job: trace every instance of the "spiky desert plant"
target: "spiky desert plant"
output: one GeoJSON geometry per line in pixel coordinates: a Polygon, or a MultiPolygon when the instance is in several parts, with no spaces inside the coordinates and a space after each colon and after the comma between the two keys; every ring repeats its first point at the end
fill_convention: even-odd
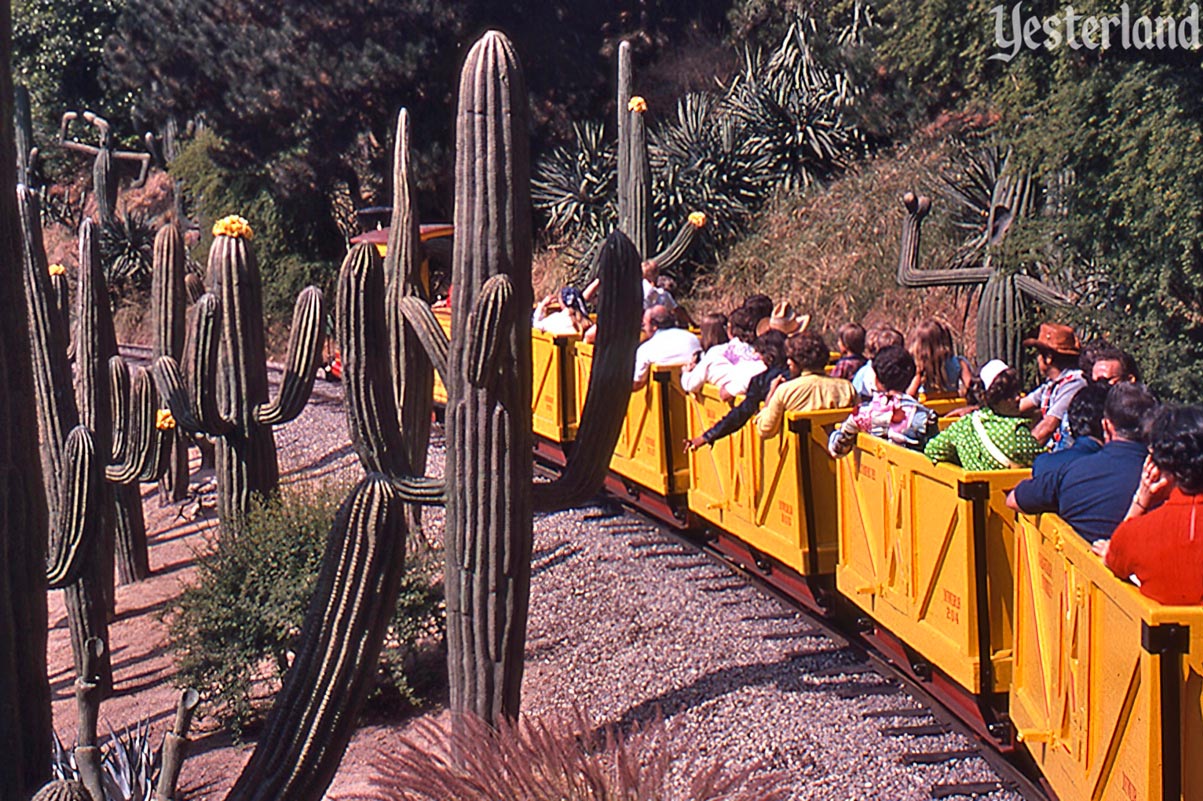
{"type": "Polygon", "coordinates": [[[101,227],[100,250],[106,283],[115,294],[121,295],[129,288],[145,291],[151,284],[156,232],[150,221],[139,211],[131,210],[122,215],[116,215],[101,227]]]}
{"type": "MultiPolygon", "coordinates": [[[[375,248],[361,244],[348,252],[339,277],[338,324],[350,434],[356,450],[369,475],[350,498],[332,532],[293,666],[287,675],[258,748],[234,788],[231,799],[320,799],[347,745],[356,711],[362,703],[404,565],[406,528],[401,503],[447,504],[446,562],[451,696],[455,712],[481,710],[493,721],[517,715],[529,589],[532,511],[571,504],[597,491],[617,438],[629,395],[639,312],[639,256],[625,236],[612,235],[602,255],[604,278],[599,315],[598,358],[592,375],[581,430],[588,433],[559,480],[532,489],[530,421],[530,230],[526,92],[515,53],[503,35],[490,31],[471,49],[463,70],[457,128],[457,185],[453,328],[462,333],[450,346],[426,303],[414,295],[400,299],[405,325],[412,327],[449,390],[447,480],[415,475],[391,371],[416,369],[410,357],[400,366],[390,356],[400,331],[397,317],[385,312],[385,269],[375,248]]],[[[393,226],[404,237],[414,237],[412,226],[393,226]]],[[[407,276],[415,276],[416,262],[404,258],[407,276]]],[[[410,252],[410,246],[398,241],[398,252],[410,252]]]]}
{"type": "Polygon", "coordinates": [[[713,223],[708,229],[712,241],[721,245],[733,241],[743,230],[751,216],[763,203],[779,176],[774,172],[772,155],[749,144],[736,120],[722,112],[720,100],[713,93],[688,93],[678,101],[675,116],[664,121],[653,130],[650,155],[655,179],[653,186],[657,229],[664,232],[694,211],[702,210],[713,223]]]}
{"type": "Polygon", "coordinates": [[[0,373],[7,379],[0,383],[0,495],[5,509],[0,517],[0,799],[12,800],[29,798],[49,777],[49,748],[52,726],[46,659],[47,629],[45,562],[48,522],[42,475],[39,469],[35,382],[31,362],[31,336],[26,307],[17,300],[22,292],[21,226],[17,207],[10,66],[11,10],[7,4],[0,15],[0,153],[7,154],[0,162],[0,290],[10,305],[0,317],[0,373]]]}
{"type": "MultiPolygon", "coordinates": [[[[186,255],[183,235],[177,225],[169,224],[161,227],[155,237],[153,251],[151,291],[151,312],[153,320],[153,358],[169,356],[181,361],[184,354],[186,326],[185,311],[188,301],[186,283],[186,255]]],[[[160,502],[184,500],[188,492],[188,438],[183,431],[175,430],[169,437],[170,441],[167,468],[159,487],[160,502]]]]}
{"type": "Polygon", "coordinates": [[[322,346],[323,294],[314,286],[302,290],[295,305],[285,369],[277,397],[269,402],[260,275],[250,240],[253,231],[242,217],[230,216],[218,221],[213,229],[215,239],[210,251],[207,282],[211,290],[198,301],[192,334],[192,360],[186,377],[175,358],[163,355],[154,361],[154,375],[178,426],[191,433],[203,433],[215,437],[219,516],[225,531],[233,536],[253,494],[271,494],[278,486],[279,472],[272,426],[290,422],[302,412],[312,390],[322,346]]]}
{"type": "Polygon", "coordinates": [[[615,145],[606,139],[604,126],[598,123],[573,124],[574,144],[553,148],[539,161],[532,179],[532,197],[535,207],[547,215],[547,228],[553,235],[583,244],[603,239],[617,224],[617,157],[615,145]]]}
{"type": "Polygon", "coordinates": [[[92,795],[82,783],[74,780],[54,780],[41,788],[33,797],[33,801],[93,801],[92,795]]]}
{"type": "Polygon", "coordinates": [[[597,727],[579,709],[571,716],[554,716],[545,720],[503,721],[495,727],[473,716],[458,727],[446,727],[431,721],[419,721],[412,736],[403,740],[400,752],[381,753],[373,762],[375,792],[371,797],[380,801],[490,801],[501,798],[511,801],[617,801],[621,799],[664,799],[678,797],[699,801],[767,801],[786,797],[785,777],[753,766],[734,769],[717,760],[712,762],[681,754],[674,748],[670,730],[659,717],[623,733],[614,726],[597,727]]]}
{"type": "Polygon", "coordinates": [[[745,50],[743,67],[728,86],[724,102],[725,109],[740,123],[748,146],[772,158],[772,169],[780,175],[781,186],[787,191],[801,191],[842,171],[854,157],[865,151],[863,135],[847,116],[848,105],[856,90],[847,75],[824,65],[815,58],[808,38],[811,32],[809,22],[803,19],[792,24],[777,49],[767,56],[759,51],[745,50]]]}

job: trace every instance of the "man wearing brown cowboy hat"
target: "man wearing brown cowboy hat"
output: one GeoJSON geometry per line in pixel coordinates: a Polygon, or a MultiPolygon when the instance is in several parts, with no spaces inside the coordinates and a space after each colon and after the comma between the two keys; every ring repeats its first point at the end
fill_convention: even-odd
{"type": "Polygon", "coordinates": [[[1041,323],[1037,337],[1023,340],[1024,347],[1034,347],[1037,352],[1037,366],[1045,381],[1021,400],[1019,409],[1023,413],[1037,411],[1038,420],[1032,431],[1034,437],[1044,446],[1052,441],[1051,450],[1056,451],[1072,446],[1072,439],[1065,424],[1068,418],[1068,406],[1078,391],[1087,384],[1078,365],[1078,358],[1081,348],[1079,340],[1072,327],[1053,323],[1041,323]]]}

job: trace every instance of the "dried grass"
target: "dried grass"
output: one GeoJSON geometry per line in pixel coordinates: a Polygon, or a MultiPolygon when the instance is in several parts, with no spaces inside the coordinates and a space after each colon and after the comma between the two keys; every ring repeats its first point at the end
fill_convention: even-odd
{"type": "Polygon", "coordinates": [[[660,717],[625,734],[612,727],[596,728],[579,709],[571,718],[524,719],[518,724],[506,724],[495,731],[476,718],[467,719],[461,731],[428,720],[420,721],[401,754],[380,754],[375,763],[377,793],[370,797],[384,801],[497,801],[670,801],[771,801],[784,797],[784,777],[751,767],[732,769],[718,761],[700,765],[698,759],[673,753],[671,732],[660,717]]]}
{"type": "MultiPolygon", "coordinates": [[[[763,292],[776,299],[789,299],[798,311],[812,315],[812,326],[830,337],[844,321],[855,320],[867,326],[887,322],[906,332],[921,318],[936,316],[949,324],[958,340],[969,346],[973,340],[973,317],[965,318],[965,299],[944,288],[914,290],[898,287],[895,278],[903,212],[899,198],[908,190],[932,194],[938,169],[944,157],[943,150],[934,137],[908,147],[878,155],[862,162],[824,189],[803,194],[779,197],[758,215],[748,235],[711,271],[699,277],[691,299],[695,316],[713,310],[730,311],[748,295],[763,292]]],[[[955,251],[955,234],[944,221],[937,197],[935,209],[923,228],[921,259],[925,265],[942,264],[955,251]]]]}

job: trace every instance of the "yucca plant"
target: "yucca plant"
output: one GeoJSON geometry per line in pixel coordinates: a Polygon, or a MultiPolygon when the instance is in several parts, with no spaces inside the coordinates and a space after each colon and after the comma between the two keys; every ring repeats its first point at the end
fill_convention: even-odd
{"type": "Polygon", "coordinates": [[[653,192],[656,225],[663,237],[669,237],[681,219],[696,211],[703,211],[711,222],[701,235],[710,237],[711,244],[725,245],[737,237],[752,214],[766,199],[778,177],[774,172],[773,157],[750,144],[737,120],[723,113],[720,100],[713,94],[697,92],[687,94],[678,101],[675,115],[655,127],[651,138],[650,159],[654,177],[653,192]]]}
{"type": "Polygon", "coordinates": [[[724,102],[727,112],[742,124],[748,146],[769,155],[786,191],[797,191],[822,182],[843,170],[850,161],[866,149],[865,138],[846,113],[859,90],[846,73],[821,63],[812,50],[810,39],[814,32],[814,22],[802,17],[792,24],[777,49],[767,56],[761,51],[745,50],[743,66],[728,86],[724,102]]]}
{"type": "Polygon", "coordinates": [[[106,283],[111,290],[121,294],[127,287],[145,291],[150,286],[154,241],[157,230],[141,212],[130,210],[123,216],[115,216],[111,222],[104,225],[101,231],[100,244],[102,262],[104,266],[106,283]]]}
{"type": "Polygon", "coordinates": [[[570,242],[587,243],[604,239],[617,223],[617,157],[614,143],[606,139],[604,127],[601,123],[586,122],[574,125],[575,142],[571,145],[554,148],[538,162],[531,182],[533,203],[547,218],[547,229],[555,236],[570,242]]]}
{"type": "Polygon", "coordinates": [[[702,801],[772,801],[786,796],[785,776],[760,771],[756,765],[733,769],[718,761],[707,763],[680,754],[673,746],[670,730],[659,717],[624,734],[615,727],[595,727],[579,709],[570,717],[555,716],[543,721],[527,718],[518,723],[502,721],[496,729],[475,718],[468,718],[462,727],[447,727],[425,720],[416,725],[413,739],[405,739],[402,752],[381,753],[373,764],[376,792],[372,797],[384,801],[492,801],[503,798],[512,801],[638,801],[680,799],[702,801]]]}

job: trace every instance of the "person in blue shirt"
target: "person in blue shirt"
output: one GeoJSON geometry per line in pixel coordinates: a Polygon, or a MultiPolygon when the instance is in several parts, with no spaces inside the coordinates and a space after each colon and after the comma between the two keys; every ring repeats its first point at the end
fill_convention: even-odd
{"type": "Polygon", "coordinates": [[[1044,453],[1036,457],[1032,467],[1033,478],[1062,469],[1076,459],[1099,452],[1104,445],[1103,412],[1110,384],[1089,384],[1078,392],[1068,407],[1067,415],[1069,430],[1074,439],[1071,447],[1060,451],[1044,453]]]}
{"type": "Polygon", "coordinates": [[[1080,457],[1064,467],[1021,482],[1006,498],[1007,507],[1028,514],[1056,512],[1081,536],[1091,542],[1109,537],[1127,513],[1133,494],[1139,485],[1147,451],[1144,429],[1145,423],[1159,404],[1142,384],[1122,383],[1111,387],[1106,398],[1102,422],[1105,444],[1098,453],[1080,457]]]}

